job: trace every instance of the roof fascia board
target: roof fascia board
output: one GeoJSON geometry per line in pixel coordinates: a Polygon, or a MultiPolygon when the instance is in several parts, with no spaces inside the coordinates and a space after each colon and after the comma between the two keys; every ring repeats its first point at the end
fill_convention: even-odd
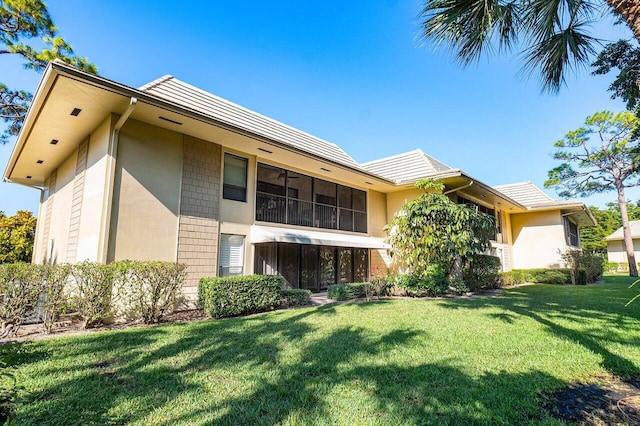
{"type": "Polygon", "coordinates": [[[51,89],[56,81],[58,74],[50,62],[46,68],[33,96],[32,101],[28,108],[23,125],[18,135],[17,140],[13,148],[3,175],[3,182],[10,182],[10,178],[18,158],[23,150],[27,139],[30,134],[34,124],[40,114],[41,109],[48,97],[51,89]]]}
{"type": "Polygon", "coordinates": [[[374,174],[370,173],[363,169],[356,168],[321,157],[291,146],[234,126],[224,122],[204,115],[198,112],[154,96],[139,90],[96,75],[81,71],[61,61],[55,61],[49,65],[59,73],[106,89],[128,97],[136,97],[138,101],[182,115],[205,123],[214,125],[221,128],[288,151],[330,164],[332,166],[341,168],[378,181],[383,184],[396,186],[395,182],[374,174]]]}

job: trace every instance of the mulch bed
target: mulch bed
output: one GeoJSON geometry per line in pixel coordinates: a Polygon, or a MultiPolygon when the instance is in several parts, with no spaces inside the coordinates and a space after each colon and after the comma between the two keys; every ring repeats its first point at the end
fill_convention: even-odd
{"type": "Polygon", "coordinates": [[[552,393],[545,394],[543,408],[553,417],[568,423],[583,425],[640,425],[640,377],[635,377],[625,381],[608,377],[601,377],[597,383],[586,384],[582,383],[576,383],[552,393]]]}

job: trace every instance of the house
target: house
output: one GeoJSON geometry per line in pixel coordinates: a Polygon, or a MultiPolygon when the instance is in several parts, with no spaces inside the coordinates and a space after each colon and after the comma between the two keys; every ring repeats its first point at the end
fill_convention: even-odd
{"type": "Polygon", "coordinates": [[[368,280],[371,270],[385,272],[390,264],[383,228],[404,203],[419,195],[413,184],[426,176],[444,182],[446,194],[457,202],[469,204],[496,217],[498,228],[493,240],[493,252],[501,258],[503,269],[557,266],[559,249],[579,245],[577,228],[594,224],[594,219],[582,203],[553,201],[530,183],[492,187],[417,150],[360,165],[340,147],[229,102],[167,75],[137,89],[55,62],[46,67],[7,166],[3,180],[39,189],[41,195],[33,262],[76,262],[84,260],[107,262],[123,259],[179,261],[190,266],[185,292],[195,296],[199,277],[258,273],[283,275],[287,287],[320,290],[333,283],[368,280]]]}
{"type": "MultiPolygon", "coordinates": [[[[609,262],[620,264],[620,269],[628,272],[628,258],[623,243],[624,238],[623,235],[623,228],[621,227],[613,233],[605,238],[607,242],[607,254],[609,262]]],[[[629,221],[631,236],[633,243],[636,261],[640,261],[640,221],[629,221]]]]}

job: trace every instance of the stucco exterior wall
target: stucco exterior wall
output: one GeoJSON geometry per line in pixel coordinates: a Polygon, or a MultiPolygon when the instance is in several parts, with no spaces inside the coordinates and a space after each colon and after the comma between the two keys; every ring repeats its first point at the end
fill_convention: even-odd
{"type": "Polygon", "coordinates": [[[407,202],[413,200],[417,198],[425,192],[412,187],[405,190],[390,193],[386,194],[387,202],[387,218],[386,223],[390,223],[395,214],[401,210],[403,205],[407,202]]]}
{"type": "Polygon", "coordinates": [[[107,262],[126,259],[139,260],[176,261],[178,233],[178,220],[180,204],[180,192],[182,173],[182,135],[130,119],[121,130],[118,145],[107,262]]]}
{"type": "Polygon", "coordinates": [[[558,267],[562,266],[559,252],[565,252],[566,246],[564,228],[560,211],[511,214],[511,227],[513,243],[512,248],[512,269],[518,269],[558,267]]]}
{"type": "Polygon", "coordinates": [[[101,221],[104,214],[103,207],[105,196],[105,185],[107,177],[107,154],[111,129],[114,123],[113,117],[109,115],[91,134],[88,139],[86,166],[84,173],[84,184],[82,190],[82,203],[78,228],[78,240],[75,257],[76,262],[85,260],[98,261],[100,228],[101,221]]]}
{"type": "MultiPolygon", "coordinates": [[[[622,263],[628,263],[626,252],[624,249],[622,240],[616,241],[607,241],[607,253],[609,262],[622,263]]],[[[633,242],[636,261],[640,261],[640,240],[634,238],[633,242]]]]}

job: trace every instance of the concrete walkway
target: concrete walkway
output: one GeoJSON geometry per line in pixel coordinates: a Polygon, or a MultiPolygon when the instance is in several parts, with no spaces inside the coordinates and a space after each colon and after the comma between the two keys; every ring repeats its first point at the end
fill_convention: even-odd
{"type": "Polygon", "coordinates": [[[311,304],[314,306],[321,306],[336,303],[336,301],[329,299],[328,299],[326,290],[325,292],[313,293],[311,295],[311,304]]]}

